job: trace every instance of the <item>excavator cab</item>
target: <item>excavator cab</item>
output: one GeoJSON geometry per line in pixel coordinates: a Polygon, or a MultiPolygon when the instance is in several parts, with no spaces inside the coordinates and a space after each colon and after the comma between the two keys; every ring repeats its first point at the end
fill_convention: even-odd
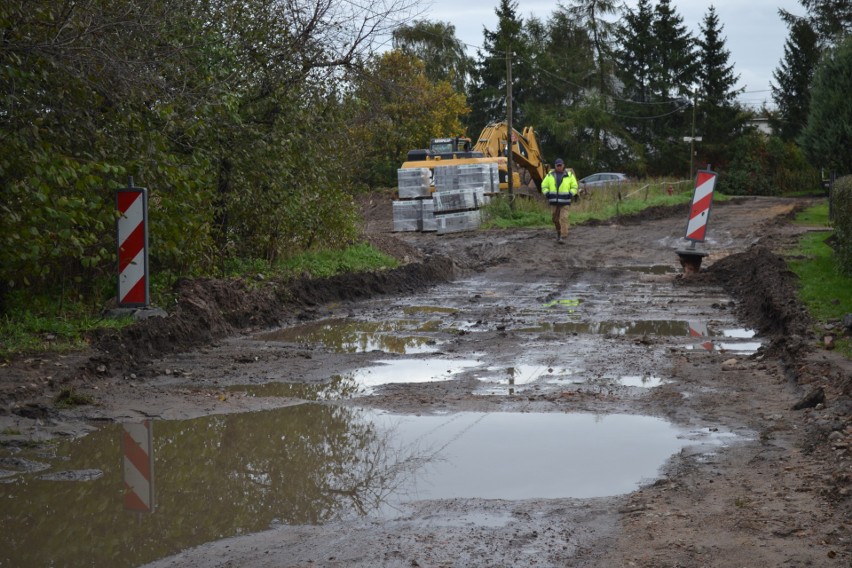
{"type": "Polygon", "coordinates": [[[462,158],[478,158],[485,157],[481,151],[472,151],[472,140],[465,137],[446,137],[444,138],[435,138],[430,140],[430,144],[428,149],[418,149],[410,150],[407,155],[407,161],[410,162],[432,160],[446,160],[462,158]]]}
{"type": "Polygon", "coordinates": [[[430,155],[434,158],[447,159],[460,158],[483,157],[482,152],[473,152],[471,139],[464,137],[448,137],[444,138],[435,138],[430,140],[430,155]]]}

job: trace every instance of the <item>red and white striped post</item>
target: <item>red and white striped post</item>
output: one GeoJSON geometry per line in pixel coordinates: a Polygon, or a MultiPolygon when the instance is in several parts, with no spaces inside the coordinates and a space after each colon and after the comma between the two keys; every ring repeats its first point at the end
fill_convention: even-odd
{"type": "Polygon", "coordinates": [[[124,424],[122,436],[123,470],[123,477],[125,486],[124,507],[128,510],[142,512],[153,512],[155,505],[154,479],[153,438],[153,422],[149,420],[141,423],[124,424]]]}
{"type": "Polygon", "coordinates": [[[709,217],[712,200],[716,179],[716,173],[708,170],[701,170],[697,172],[696,182],[685,238],[694,242],[703,242],[705,239],[707,224],[709,217]]]}
{"type": "Polygon", "coordinates": [[[149,303],[147,208],[147,189],[133,186],[133,180],[131,176],[127,189],[118,190],[116,194],[116,204],[119,215],[117,223],[119,272],[118,279],[118,303],[120,307],[147,307],[149,303]]]}
{"type": "Polygon", "coordinates": [[[707,227],[716,179],[716,173],[709,170],[709,164],[707,170],[699,170],[697,174],[690,212],[686,230],[685,238],[690,241],[690,245],[687,249],[677,250],[680,262],[684,270],[684,276],[699,272],[703,257],[707,256],[707,252],[695,249],[695,242],[701,242],[705,240],[707,227]]]}
{"type": "MultiPolygon", "coordinates": [[[[698,321],[688,321],[689,335],[692,337],[701,338],[710,336],[706,323],[698,321]]],[[[706,351],[713,351],[714,347],[712,340],[707,340],[700,344],[706,351]]]]}

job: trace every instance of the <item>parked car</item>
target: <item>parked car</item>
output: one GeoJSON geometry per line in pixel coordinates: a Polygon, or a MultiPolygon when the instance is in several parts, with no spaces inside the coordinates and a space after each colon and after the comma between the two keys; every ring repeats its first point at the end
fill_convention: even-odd
{"type": "Polygon", "coordinates": [[[585,191],[592,188],[624,183],[630,181],[628,176],[622,173],[603,172],[605,173],[596,173],[585,177],[579,180],[578,184],[581,192],[585,191]]]}

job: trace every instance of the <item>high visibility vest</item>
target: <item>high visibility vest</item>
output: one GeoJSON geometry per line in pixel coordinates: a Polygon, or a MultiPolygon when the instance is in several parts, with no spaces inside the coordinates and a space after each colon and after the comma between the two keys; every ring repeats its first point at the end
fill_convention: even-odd
{"type": "Polygon", "coordinates": [[[558,189],[556,186],[556,177],[554,171],[550,171],[546,175],[541,184],[541,190],[551,205],[569,205],[578,192],[578,183],[576,177],[569,171],[565,171],[558,189]]]}

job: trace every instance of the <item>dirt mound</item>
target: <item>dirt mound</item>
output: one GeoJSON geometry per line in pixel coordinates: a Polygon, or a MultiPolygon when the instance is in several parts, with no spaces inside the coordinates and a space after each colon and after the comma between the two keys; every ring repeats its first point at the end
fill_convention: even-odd
{"type": "Polygon", "coordinates": [[[827,496],[846,503],[847,508],[852,507],[848,500],[848,489],[841,489],[849,484],[852,478],[841,461],[836,463],[834,452],[845,448],[845,436],[852,414],[852,375],[850,362],[843,357],[815,348],[818,342],[811,330],[813,321],[804,305],[798,300],[797,289],[798,277],[788,269],[784,259],[761,245],[755,245],[743,252],[725,257],[708,268],[707,273],[738,300],[738,309],[742,318],[771,341],[764,355],[777,355],[785,365],[787,377],[801,388],[801,398],[791,409],[805,412],[806,450],[818,454],[824,459],[831,481],[827,496]]]}
{"type": "Polygon", "coordinates": [[[729,255],[710,266],[708,270],[727,291],[739,300],[739,308],[743,317],[761,333],[781,340],[806,336],[812,321],[804,305],[797,300],[797,276],[788,269],[785,260],[763,245],[756,245],[741,253],[729,255]]]}
{"type": "Polygon", "coordinates": [[[109,364],[113,372],[116,365],[128,366],[142,358],[183,351],[209,342],[244,329],[275,325],[284,318],[329,302],[353,301],[378,295],[409,292],[428,285],[453,279],[453,265],[451,259],[435,256],[418,263],[407,264],[397,269],[344,275],[321,279],[306,278],[285,282],[251,283],[242,279],[212,279],[182,280],[176,284],[176,304],[171,314],[164,318],[149,318],[117,331],[104,332],[94,338],[93,345],[101,355],[92,358],[90,366],[109,364]]]}

